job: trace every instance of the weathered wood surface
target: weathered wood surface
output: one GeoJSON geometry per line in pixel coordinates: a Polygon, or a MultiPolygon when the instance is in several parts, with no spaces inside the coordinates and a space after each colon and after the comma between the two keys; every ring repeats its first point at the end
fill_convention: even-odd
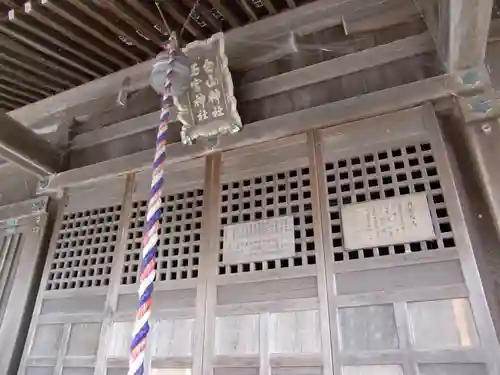
{"type": "Polygon", "coordinates": [[[425,34],[407,38],[354,53],[299,69],[255,82],[243,85],[238,90],[238,101],[244,102],[284,92],[301,87],[354,73],[366,69],[398,60],[428,52],[434,51],[434,46],[430,37],[426,32],[425,34]]]}
{"type": "MultiPolygon", "coordinates": [[[[487,75],[483,68],[477,71],[478,82],[474,80],[471,85],[464,84],[461,77],[469,77],[465,72],[452,74],[429,78],[424,80],[331,103],[247,124],[240,133],[231,137],[221,139],[218,149],[229,149],[271,140],[313,129],[374,116],[417,105],[430,100],[435,100],[452,95],[469,92],[489,86],[487,75]]],[[[54,175],[50,180],[47,190],[92,182],[99,179],[149,168],[155,150],[151,149],[122,157],[54,175]]],[[[168,158],[167,163],[171,164],[202,156],[212,152],[205,149],[202,144],[188,147],[181,144],[172,144],[167,147],[168,158]]]]}
{"type": "Polygon", "coordinates": [[[10,374],[16,372],[18,367],[25,338],[26,330],[29,324],[38,286],[43,261],[45,254],[43,240],[47,219],[47,198],[41,198],[36,200],[28,201],[8,206],[0,206],[0,251],[0,337],[3,343],[4,354],[0,359],[0,374],[10,374]]]}
{"type": "MultiPolygon", "coordinates": [[[[259,41],[264,42],[275,37],[293,32],[300,35],[312,33],[330,27],[341,24],[342,15],[353,13],[366,6],[378,4],[381,0],[357,0],[341,1],[321,0],[262,21],[228,32],[226,39],[229,61],[231,61],[231,55],[241,56],[242,52],[247,56],[254,56],[259,41]],[[253,48],[249,48],[241,41],[250,41],[255,44],[253,48]]],[[[126,78],[129,82],[125,85],[128,90],[133,91],[148,86],[152,60],[150,60],[62,93],[9,113],[11,117],[29,126],[42,118],[104,96],[110,95],[114,97],[123,88],[126,78]]]]}
{"type": "Polygon", "coordinates": [[[11,161],[27,171],[37,176],[45,176],[60,171],[62,157],[60,151],[43,138],[22,124],[16,121],[4,113],[0,113],[0,156],[5,159],[11,161]]]}
{"type": "Polygon", "coordinates": [[[490,23],[493,4],[493,0],[417,0],[416,2],[437,44],[438,53],[446,69],[452,71],[470,68],[484,63],[490,29],[490,23]]]}
{"type": "MultiPolygon", "coordinates": [[[[400,365],[406,371],[422,361],[448,365],[469,362],[487,364],[493,369],[483,375],[492,375],[499,348],[492,335],[490,321],[473,260],[472,252],[445,149],[430,105],[413,108],[418,101],[465,89],[458,76],[444,75],[338,102],[343,104],[346,111],[329,110],[313,121],[301,119],[285,122],[296,135],[250,145],[242,134],[237,147],[221,141],[221,152],[214,149],[209,157],[168,166],[166,178],[179,180],[167,190],[162,233],[168,229],[172,231],[162,239],[159,257],[166,257],[163,240],[190,233],[183,215],[200,213],[200,250],[197,278],[157,281],[151,343],[153,368],[192,369],[193,374],[245,373],[325,374],[347,370],[356,373],[376,366],[400,365]],[[384,254],[382,248],[345,251],[338,213],[343,206],[363,200],[361,194],[394,190],[396,195],[407,195],[401,188],[420,184],[428,194],[433,223],[439,234],[434,248],[424,242],[418,251],[404,243],[403,252],[384,254]],[[228,265],[221,260],[224,225],[276,216],[283,216],[294,215],[295,257],[303,260],[300,264],[284,259],[228,265]],[[372,117],[353,109],[349,103],[374,103],[369,111],[386,111],[393,98],[408,95],[409,110],[372,117]],[[195,190],[204,196],[201,205],[186,211],[186,203],[202,200],[185,198],[195,190]],[[378,180],[377,186],[358,187],[360,181],[378,180]],[[419,332],[439,332],[439,337],[427,337],[419,332]],[[447,248],[442,236],[455,239],[447,248]],[[397,179],[404,171],[407,180],[397,179]],[[350,123],[359,115],[364,119],[350,123]],[[353,251],[360,255],[350,258],[353,251]]],[[[60,369],[81,366],[111,372],[127,368],[128,346],[133,319],[136,283],[128,279],[138,271],[130,271],[130,256],[141,250],[129,250],[128,245],[141,242],[140,223],[144,218],[147,172],[143,172],[134,184],[132,176],[96,182],[92,185],[67,188],[67,205],[62,207],[54,235],[21,371],[43,365],[60,369]],[[78,226],[78,231],[92,229],[80,216],[103,210],[105,220],[120,213],[111,271],[109,285],[74,288],[63,284],[66,280],[49,279],[49,275],[60,271],[54,265],[74,260],[52,256],[63,251],[76,260],[70,238],[65,246],[59,237],[76,230],[61,228],[61,224],[78,226]],[[46,290],[47,283],[59,283],[62,289],[46,290]]],[[[166,272],[170,263],[158,262],[158,276],[166,272]]],[[[190,242],[182,238],[179,251],[190,242]]]]}

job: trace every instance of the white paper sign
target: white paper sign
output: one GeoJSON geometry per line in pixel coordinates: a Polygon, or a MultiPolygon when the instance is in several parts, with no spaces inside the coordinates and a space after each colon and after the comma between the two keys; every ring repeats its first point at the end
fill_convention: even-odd
{"type": "Polygon", "coordinates": [[[435,235],[426,195],[423,193],[349,205],[343,207],[341,211],[342,227],[344,238],[344,249],[349,250],[368,248],[433,239],[435,235]]]}
{"type": "Polygon", "coordinates": [[[239,224],[229,225],[224,228],[224,235],[223,258],[225,264],[231,264],[285,258],[293,256],[295,251],[295,245],[293,217],[281,217],[276,218],[239,224]]]}

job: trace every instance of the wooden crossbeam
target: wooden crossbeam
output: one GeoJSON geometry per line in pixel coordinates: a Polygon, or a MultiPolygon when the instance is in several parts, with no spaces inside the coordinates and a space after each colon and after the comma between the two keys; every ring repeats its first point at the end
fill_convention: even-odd
{"type": "MultiPolygon", "coordinates": [[[[455,95],[477,91],[489,85],[488,74],[485,67],[469,71],[462,71],[435,77],[355,97],[346,99],[283,115],[270,118],[245,125],[241,132],[230,137],[222,137],[217,149],[224,150],[237,148],[281,138],[306,131],[362,119],[413,107],[426,102],[455,95]],[[473,82],[469,82],[468,77],[472,75],[478,79],[473,82]]],[[[56,191],[62,188],[91,183],[103,179],[126,173],[136,172],[150,168],[155,149],[144,151],[57,174],[51,177],[46,191],[56,191]]],[[[207,151],[204,145],[186,146],[180,143],[167,145],[167,152],[169,156],[167,163],[172,164],[188,160],[205,155],[207,151]]]]}
{"type": "Polygon", "coordinates": [[[4,113],[0,113],[0,157],[20,166],[20,167],[37,176],[46,176],[59,170],[61,159],[60,153],[47,141],[23,125],[14,120],[4,113]]]}
{"type": "MultiPolygon", "coordinates": [[[[247,26],[232,30],[226,33],[226,50],[231,68],[245,69],[261,59],[263,55],[269,54],[270,47],[267,45],[259,46],[259,41],[277,41],[283,43],[289,39],[291,32],[304,35],[342,24],[342,17],[357,12],[367,6],[380,3],[380,0],[319,0],[312,3],[251,24],[247,26]]],[[[76,89],[45,99],[22,110],[15,111],[12,115],[18,120],[24,123],[29,124],[39,121],[40,113],[44,113],[46,117],[60,111],[60,102],[64,102],[70,108],[79,105],[99,96],[115,95],[121,90],[124,79],[129,79],[130,83],[128,87],[132,90],[140,89],[149,85],[149,78],[152,60],[145,62],[83,85],[76,89]]],[[[277,57],[284,56],[277,53],[277,57]]],[[[41,0],[46,2],[50,0],[41,0]]]]}

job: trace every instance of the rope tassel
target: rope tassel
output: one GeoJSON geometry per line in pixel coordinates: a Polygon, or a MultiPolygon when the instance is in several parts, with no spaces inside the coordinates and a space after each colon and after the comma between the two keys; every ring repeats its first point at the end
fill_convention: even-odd
{"type": "MultiPolygon", "coordinates": [[[[146,225],[143,232],[142,253],[142,260],[139,290],[139,305],[133,329],[129,367],[128,375],[143,375],[145,371],[145,357],[148,335],[151,327],[150,322],[153,287],[156,273],[156,262],[160,223],[162,215],[162,190],[164,183],[164,163],[166,155],[166,137],[170,112],[173,104],[171,74],[172,76],[172,68],[166,70],[166,77],[164,85],[164,92],[162,101],[161,122],[158,129],[156,144],[156,151],[153,166],[153,174],[148,204],[146,225]]],[[[167,52],[172,56],[176,41],[172,38],[169,44],[165,47],[167,52]]]]}

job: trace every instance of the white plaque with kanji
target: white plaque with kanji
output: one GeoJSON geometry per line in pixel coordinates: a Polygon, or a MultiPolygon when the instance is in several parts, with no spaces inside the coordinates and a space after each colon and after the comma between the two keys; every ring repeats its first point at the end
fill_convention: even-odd
{"type": "Polygon", "coordinates": [[[295,255],[295,247],[294,226],[293,217],[281,217],[270,219],[231,225],[224,227],[223,260],[225,264],[231,264],[256,261],[269,260],[291,257],[295,255]]]}
{"type": "Polygon", "coordinates": [[[427,240],[435,238],[435,234],[426,194],[422,193],[379,200],[362,203],[346,205],[341,209],[342,228],[344,239],[344,249],[350,250],[383,246],[427,240]]]}

